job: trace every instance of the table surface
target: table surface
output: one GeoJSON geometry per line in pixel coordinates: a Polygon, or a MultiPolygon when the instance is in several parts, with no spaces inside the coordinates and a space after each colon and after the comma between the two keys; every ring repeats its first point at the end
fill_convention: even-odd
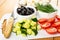
{"type": "MultiPolygon", "coordinates": [[[[3,5],[0,4],[0,18],[0,20],[2,16],[7,13],[11,13],[14,8],[15,4],[16,4],[17,0],[12,0],[8,1],[10,0],[4,0],[6,1],[2,0],[0,0],[0,3],[3,3],[1,4],[3,5]],[[4,4],[3,2],[1,1],[4,1],[4,4]]],[[[50,38],[45,38],[33,39],[34,40],[60,40],[60,37],[54,37],[50,38]]]]}

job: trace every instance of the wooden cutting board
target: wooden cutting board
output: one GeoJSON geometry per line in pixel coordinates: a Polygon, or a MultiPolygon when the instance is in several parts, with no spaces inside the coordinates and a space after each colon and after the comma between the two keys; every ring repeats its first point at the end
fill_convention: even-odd
{"type": "Polygon", "coordinates": [[[0,20],[2,16],[7,13],[11,13],[14,8],[14,7],[16,4],[18,0],[0,0],[0,20]]]}

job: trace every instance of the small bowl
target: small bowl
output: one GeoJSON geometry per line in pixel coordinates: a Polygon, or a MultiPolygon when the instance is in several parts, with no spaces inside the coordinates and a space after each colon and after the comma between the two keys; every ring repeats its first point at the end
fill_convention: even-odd
{"type": "Polygon", "coordinates": [[[60,16],[60,8],[58,8],[57,15],[60,16]]]}
{"type": "Polygon", "coordinates": [[[36,15],[36,9],[34,7],[30,6],[25,6],[26,8],[29,7],[34,9],[34,13],[33,13],[30,15],[25,15],[27,16],[21,15],[20,16],[17,12],[17,10],[18,6],[17,6],[14,11],[14,15],[15,19],[17,16],[17,19],[20,19],[31,18],[31,17],[36,15]]]}
{"type": "Polygon", "coordinates": [[[37,19],[45,18],[48,19],[54,17],[57,13],[56,12],[50,13],[40,12],[42,11],[37,11],[37,19]]]}

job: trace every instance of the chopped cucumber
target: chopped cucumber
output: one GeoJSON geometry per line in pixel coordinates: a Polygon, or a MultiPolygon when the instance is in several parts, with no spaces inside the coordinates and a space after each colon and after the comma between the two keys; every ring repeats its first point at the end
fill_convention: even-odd
{"type": "Polygon", "coordinates": [[[13,31],[14,33],[15,31],[16,35],[18,35],[22,34],[22,36],[33,35],[37,35],[38,31],[37,33],[37,28],[38,28],[36,23],[37,21],[37,19],[35,17],[30,20],[27,19],[19,21],[14,24],[13,31]]]}
{"type": "Polygon", "coordinates": [[[31,23],[31,20],[27,20],[26,23],[31,23]]]}
{"type": "Polygon", "coordinates": [[[13,32],[15,32],[16,34],[17,31],[16,27],[15,29],[14,27],[13,32]]]}
{"type": "Polygon", "coordinates": [[[27,30],[25,29],[21,29],[21,33],[27,35],[27,30]]]}
{"type": "Polygon", "coordinates": [[[20,31],[20,27],[17,27],[13,29],[13,33],[14,32],[20,31]]]}
{"type": "Polygon", "coordinates": [[[38,32],[37,33],[37,28],[36,30],[34,29],[31,30],[35,33],[36,36],[38,32]]]}
{"type": "Polygon", "coordinates": [[[26,23],[22,25],[24,26],[22,27],[26,28],[30,28],[30,24],[28,23],[26,23]]]}
{"type": "Polygon", "coordinates": [[[36,26],[32,26],[34,27],[31,27],[31,29],[36,29],[36,26]]]}
{"type": "Polygon", "coordinates": [[[37,22],[37,18],[33,18],[32,21],[37,22]]]}
{"type": "Polygon", "coordinates": [[[23,22],[19,24],[21,24],[22,25],[26,23],[24,22],[23,22]]]}
{"type": "Polygon", "coordinates": [[[26,34],[23,33],[22,36],[25,37],[26,37],[26,34]]]}
{"type": "Polygon", "coordinates": [[[35,34],[32,30],[32,35],[35,36],[35,34]]]}
{"type": "Polygon", "coordinates": [[[40,30],[41,28],[41,26],[39,25],[37,25],[37,30],[40,30]]]}
{"type": "Polygon", "coordinates": [[[20,29],[20,27],[16,27],[17,31],[21,30],[20,29]]]}
{"type": "Polygon", "coordinates": [[[17,35],[21,34],[21,31],[17,31],[16,33],[17,35]]]}
{"type": "Polygon", "coordinates": [[[31,22],[31,26],[37,25],[36,24],[36,22],[32,21],[31,22]]]}
{"type": "Polygon", "coordinates": [[[14,24],[14,27],[21,27],[21,24],[18,22],[14,24]]]}
{"type": "Polygon", "coordinates": [[[32,29],[27,29],[27,34],[30,34],[28,35],[32,34],[32,29]]]}

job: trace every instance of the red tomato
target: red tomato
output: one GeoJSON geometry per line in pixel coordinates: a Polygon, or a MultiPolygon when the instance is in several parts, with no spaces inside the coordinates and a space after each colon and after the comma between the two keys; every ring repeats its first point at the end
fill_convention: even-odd
{"type": "Polygon", "coordinates": [[[60,26],[58,27],[57,28],[58,33],[60,33],[60,26]]]}
{"type": "Polygon", "coordinates": [[[60,20],[60,16],[57,15],[56,17],[59,21],[60,20]]]}
{"type": "Polygon", "coordinates": [[[43,18],[38,20],[39,23],[43,23],[47,21],[47,19],[43,18]]]}
{"type": "Polygon", "coordinates": [[[55,19],[55,22],[59,21],[56,17],[55,19]]]}
{"type": "Polygon", "coordinates": [[[60,33],[60,28],[57,29],[58,33],[60,33]]]}
{"type": "Polygon", "coordinates": [[[51,23],[47,22],[43,24],[40,26],[44,29],[49,28],[51,25],[51,23]]]}
{"type": "Polygon", "coordinates": [[[47,33],[52,34],[56,34],[57,33],[57,29],[53,27],[49,28],[47,28],[46,31],[47,33]]]}
{"type": "Polygon", "coordinates": [[[48,19],[48,22],[53,23],[55,22],[55,17],[48,19]]]}
{"type": "Polygon", "coordinates": [[[56,14],[55,18],[55,22],[58,21],[57,16],[56,14]]]}
{"type": "Polygon", "coordinates": [[[58,21],[54,23],[51,25],[54,27],[60,26],[60,21],[58,21]]]}

